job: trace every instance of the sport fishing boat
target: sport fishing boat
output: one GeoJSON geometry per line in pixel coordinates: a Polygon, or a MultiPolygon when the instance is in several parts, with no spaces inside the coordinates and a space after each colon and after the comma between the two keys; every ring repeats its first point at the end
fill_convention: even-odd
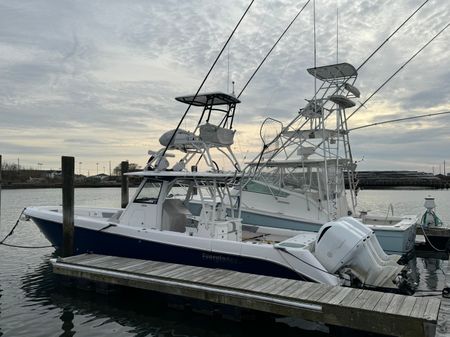
{"type": "Polygon", "coordinates": [[[357,214],[357,191],[356,164],[352,157],[347,120],[347,111],[356,105],[354,100],[360,98],[360,91],[356,88],[357,70],[348,62],[307,69],[308,73],[314,77],[316,93],[286,126],[272,118],[265,119],[261,127],[260,134],[264,145],[263,150],[252,162],[248,163],[242,193],[242,218],[244,223],[263,226],[318,232],[324,223],[351,215],[374,231],[383,249],[388,253],[405,254],[414,248],[418,215],[392,216],[363,213],[357,214]],[[272,139],[266,140],[263,135],[273,134],[275,128],[276,134],[272,139]],[[347,178],[348,190],[344,189],[347,178]]]}
{"type": "MultiPolygon", "coordinates": [[[[141,184],[125,209],[75,207],[74,223],[74,250],[76,254],[88,252],[169,262],[213,268],[220,268],[251,273],[318,282],[331,285],[346,285],[396,289],[404,287],[403,267],[397,263],[398,256],[389,256],[384,253],[372,231],[353,218],[345,218],[324,224],[318,233],[305,233],[284,229],[243,225],[240,215],[241,199],[239,188],[243,181],[239,166],[231,148],[236,130],[232,128],[236,105],[241,102],[232,95],[217,92],[206,94],[178,97],[178,101],[203,108],[198,124],[193,131],[176,129],[167,132],[159,139],[163,149],[153,152],[144,170],[129,174],[143,179],[141,184]],[[220,169],[215,160],[217,153],[225,156],[236,170],[227,172],[220,169]],[[187,207],[194,197],[200,200],[201,210],[198,215],[193,215],[187,207]],[[171,163],[177,152],[180,156],[171,163]]],[[[48,239],[56,246],[61,246],[63,214],[60,206],[26,207],[24,214],[33,220],[48,239]]]]}

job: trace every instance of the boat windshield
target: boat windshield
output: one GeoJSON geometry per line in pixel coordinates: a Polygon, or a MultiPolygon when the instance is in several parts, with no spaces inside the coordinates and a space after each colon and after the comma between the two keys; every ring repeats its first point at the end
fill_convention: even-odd
{"type": "Polygon", "coordinates": [[[137,196],[134,201],[135,202],[139,203],[156,204],[158,201],[159,196],[162,184],[162,182],[161,181],[153,180],[148,180],[142,188],[137,196]]]}

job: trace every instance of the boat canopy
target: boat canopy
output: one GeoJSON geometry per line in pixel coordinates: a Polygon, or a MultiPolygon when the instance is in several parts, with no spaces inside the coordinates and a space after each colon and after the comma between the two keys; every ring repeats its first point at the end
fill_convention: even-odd
{"type": "Polygon", "coordinates": [[[198,94],[197,96],[193,95],[176,97],[175,99],[180,102],[197,106],[203,106],[228,105],[242,102],[233,95],[228,94],[221,92],[213,92],[211,93],[206,93],[198,94]]]}
{"type": "Polygon", "coordinates": [[[307,69],[308,73],[320,80],[324,81],[357,76],[357,71],[351,64],[347,63],[339,63],[341,64],[336,64],[307,69]]]}

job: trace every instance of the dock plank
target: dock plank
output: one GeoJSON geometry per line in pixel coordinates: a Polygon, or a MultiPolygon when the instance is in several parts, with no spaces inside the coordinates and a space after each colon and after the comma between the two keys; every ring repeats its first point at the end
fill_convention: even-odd
{"type": "Polygon", "coordinates": [[[367,302],[371,295],[372,294],[371,291],[367,290],[363,290],[359,295],[355,297],[353,301],[348,304],[350,307],[359,308],[361,307],[367,302]]]}
{"type": "Polygon", "coordinates": [[[54,271],[64,275],[96,281],[143,289],[212,302],[272,313],[276,315],[300,317],[307,320],[320,321],[326,324],[338,325],[365,331],[407,337],[425,337],[435,327],[441,303],[437,298],[417,298],[387,293],[307,282],[231,271],[160,262],[104,256],[89,256],[83,255],[77,258],[60,259],[53,262],[54,271]]]}
{"type": "Polygon", "coordinates": [[[395,294],[392,300],[389,304],[386,310],[386,313],[394,313],[398,312],[400,308],[405,300],[405,297],[400,295],[397,295],[395,294]]]}
{"type": "Polygon", "coordinates": [[[373,310],[378,303],[381,299],[384,294],[380,292],[375,292],[374,290],[370,295],[366,302],[361,306],[361,309],[369,310],[373,310]]]}
{"type": "Polygon", "coordinates": [[[392,293],[384,293],[380,300],[379,300],[377,304],[373,309],[375,311],[381,312],[385,312],[386,311],[394,296],[394,294],[392,293]]]}
{"type": "Polygon", "coordinates": [[[439,309],[441,302],[439,299],[434,298],[430,298],[427,305],[426,310],[425,308],[424,318],[428,320],[437,321],[439,310],[439,309]]]}
{"type": "Polygon", "coordinates": [[[284,285],[277,290],[273,290],[271,293],[275,295],[279,295],[289,289],[298,289],[295,287],[298,283],[298,281],[296,280],[288,280],[284,285]]]}
{"type": "Polygon", "coordinates": [[[288,297],[291,297],[299,300],[303,300],[308,296],[315,291],[321,287],[318,284],[314,283],[307,283],[303,285],[298,289],[298,290],[288,297]]]}
{"type": "Polygon", "coordinates": [[[355,298],[359,296],[363,291],[362,289],[351,289],[351,291],[338,303],[337,304],[344,306],[346,306],[353,302],[355,298]]]}
{"type": "Polygon", "coordinates": [[[418,297],[410,314],[411,317],[423,317],[427,304],[428,300],[427,298],[419,297],[418,297]]]}
{"type": "Polygon", "coordinates": [[[411,313],[417,300],[417,298],[413,297],[406,297],[405,300],[399,310],[398,313],[400,315],[410,316],[411,313]]]}
{"type": "Polygon", "coordinates": [[[332,286],[324,285],[324,286],[320,288],[316,291],[311,293],[310,296],[306,297],[305,299],[309,301],[316,301],[331,290],[332,286]]]}
{"type": "Polygon", "coordinates": [[[328,304],[335,305],[339,304],[352,290],[352,288],[343,288],[339,287],[340,291],[336,294],[336,296],[326,302],[328,302],[328,304]]]}

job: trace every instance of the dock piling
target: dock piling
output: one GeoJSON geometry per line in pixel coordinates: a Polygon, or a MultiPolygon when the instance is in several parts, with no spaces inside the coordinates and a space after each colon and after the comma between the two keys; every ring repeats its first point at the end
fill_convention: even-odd
{"type": "Polygon", "coordinates": [[[63,182],[62,188],[63,210],[63,242],[62,253],[63,257],[73,256],[74,232],[74,168],[75,158],[73,157],[63,156],[61,165],[63,182]]]}
{"type": "Polygon", "coordinates": [[[125,209],[128,204],[129,200],[128,177],[124,174],[128,172],[129,168],[129,162],[127,161],[122,161],[121,164],[121,207],[125,209]]]}
{"type": "Polygon", "coordinates": [[[1,199],[2,183],[2,155],[0,155],[0,227],[1,225],[1,199]]]}

